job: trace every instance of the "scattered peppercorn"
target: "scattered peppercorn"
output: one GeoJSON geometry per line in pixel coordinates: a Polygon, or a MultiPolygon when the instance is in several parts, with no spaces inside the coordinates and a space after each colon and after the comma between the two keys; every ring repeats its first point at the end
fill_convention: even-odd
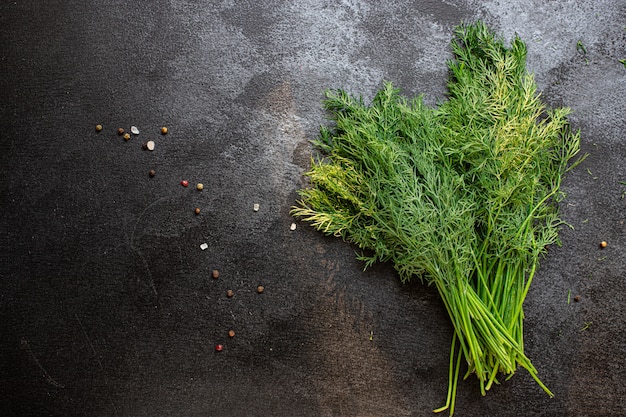
{"type": "Polygon", "coordinates": [[[257,292],[260,294],[264,292],[264,286],[260,285],[257,288],[257,292]]]}
{"type": "Polygon", "coordinates": [[[219,269],[218,271],[217,269],[212,271],[212,276],[214,279],[218,279],[220,275],[219,269]]]}
{"type": "Polygon", "coordinates": [[[605,248],[607,247],[607,243],[606,241],[602,241],[600,244],[600,248],[605,248]]]}
{"type": "Polygon", "coordinates": [[[581,296],[577,295],[574,297],[574,301],[577,302],[579,302],[581,300],[581,296]]]}
{"type": "Polygon", "coordinates": [[[201,210],[199,207],[196,207],[194,211],[195,214],[198,215],[200,214],[201,210]]]}
{"type": "Polygon", "coordinates": [[[227,290],[227,293],[226,293],[229,298],[233,297],[234,293],[233,290],[229,290],[231,289],[227,290]]]}
{"type": "Polygon", "coordinates": [[[161,133],[164,135],[168,133],[168,128],[166,127],[162,127],[161,129],[161,133]]]}
{"type": "Polygon", "coordinates": [[[229,337],[233,338],[235,335],[235,331],[233,330],[229,330],[228,335],[229,337]]]}
{"type": "Polygon", "coordinates": [[[218,343],[215,347],[215,349],[218,353],[219,352],[223,351],[223,345],[219,344],[218,343]]]}
{"type": "Polygon", "coordinates": [[[126,133],[123,137],[125,141],[131,140],[129,139],[131,138],[130,134],[126,133]]]}
{"type": "Polygon", "coordinates": [[[152,177],[154,177],[156,174],[155,170],[153,169],[152,168],[149,172],[149,176],[152,177]]]}
{"type": "Polygon", "coordinates": [[[95,130],[98,132],[102,131],[103,127],[101,124],[98,124],[95,126],[95,130]]]}
{"type": "Polygon", "coordinates": [[[124,134],[125,132],[126,131],[122,128],[118,128],[117,132],[120,136],[124,134]]]}
{"type": "Polygon", "coordinates": [[[188,187],[189,183],[188,180],[183,180],[179,183],[184,187],[188,187]]]}
{"type": "Polygon", "coordinates": [[[196,187],[198,191],[202,191],[204,186],[203,185],[202,183],[198,183],[196,186],[196,187]]]}

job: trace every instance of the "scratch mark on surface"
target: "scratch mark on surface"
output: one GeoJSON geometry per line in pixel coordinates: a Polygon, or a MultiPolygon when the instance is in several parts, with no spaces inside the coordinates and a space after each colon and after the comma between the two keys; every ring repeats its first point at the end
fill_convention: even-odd
{"type": "Polygon", "coordinates": [[[131,248],[140,258],[144,267],[148,274],[149,278],[149,284],[155,296],[158,297],[158,295],[150,267],[142,252],[138,249],[134,248],[131,245],[131,248]]]}
{"type": "Polygon", "coordinates": [[[80,319],[76,313],[75,315],[76,319],[79,325],[84,336],[90,347],[93,354],[96,359],[103,374],[105,382],[108,386],[108,383],[104,369],[102,364],[93,345],[84,328],[80,319]]]}
{"type": "Polygon", "coordinates": [[[29,342],[25,338],[21,338],[20,344],[22,349],[26,351],[32,360],[37,366],[40,370],[48,383],[58,388],[65,388],[64,386],[53,379],[42,365],[34,354],[30,346],[29,342]]]}
{"type": "Polygon", "coordinates": [[[135,237],[137,232],[137,228],[142,219],[146,213],[149,209],[165,200],[168,200],[172,197],[166,196],[158,199],[149,204],[138,216],[133,227],[131,235],[128,237],[129,243],[131,250],[137,254],[140,258],[144,267],[148,274],[150,280],[149,284],[154,294],[154,295],[158,297],[158,293],[155,285],[153,276],[148,263],[145,258],[145,257],[140,249],[136,247],[135,242],[135,237]]]}
{"type": "MultiPolygon", "coordinates": [[[[78,315],[75,312],[75,317],[87,342],[88,343],[93,354],[98,364],[103,376],[105,384],[108,386],[108,379],[105,371],[101,361],[88,335],[78,315]]],[[[116,417],[118,415],[117,408],[114,402],[110,400],[114,410],[116,417]]]]}

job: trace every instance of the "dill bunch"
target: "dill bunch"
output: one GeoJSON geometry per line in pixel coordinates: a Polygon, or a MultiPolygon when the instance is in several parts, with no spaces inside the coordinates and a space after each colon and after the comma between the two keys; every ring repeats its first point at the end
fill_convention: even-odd
{"type": "Polygon", "coordinates": [[[538,378],[537,371],[523,351],[523,303],[546,246],[558,242],[558,228],[563,224],[558,215],[558,203],[563,197],[560,187],[564,173],[582,160],[569,164],[579,150],[579,135],[568,128],[566,108],[548,109],[541,101],[533,77],[525,70],[526,46],[517,36],[508,47],[481,22],[457,27],[452,45],[455,58],[448,63],[450,74],[448,100],[433,109],[423,104],[422,97],[407,99],[387,81],[369,105],[342,90],[328,91],[323,104],[333,124],[321,127],[319,138],[313,142],[321,153],[307,174],[311,186],[299,191],[301,198],[291,212],[324,233],[340,237],[364,250],[358,257],[368,266],[376,262],[392,262],[403,283],[416,277],[438,289],[455,330],[450,351],[448,395],[444,406],[434,411],[453,410],[462,360],[467,367],[467,375],[476,374],[483,396],[502,373],[509,378],[521,365],[551,397],[552,393],[538,378]]]}

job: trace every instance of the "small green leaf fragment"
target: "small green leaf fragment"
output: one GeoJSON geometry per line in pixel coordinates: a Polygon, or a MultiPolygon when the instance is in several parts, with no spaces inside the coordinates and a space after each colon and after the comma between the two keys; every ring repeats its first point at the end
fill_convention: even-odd
{"type": "Polygon", "coordinates": [[[567,305],[570,305],[571,299],[571,289],[569,289],[568,292],[567,301],[567,305]]]}
{"type": "Polygon", "coordinates": [[[591,178],[595,180],[599,178],[597,176],[593,176],[595,175],[589,170],[591,169],[587,169],[587,173],[591,176],[593,177],[591,178]]]}
{"type": "Polygon", "coordinates": [[[584,326],[582,327],[580,331],[585,331],[591,327],[592,323],[591,321],[587,322],[584,322],[584,326]]]}
{"type": "Polygon", "coordinates": [[[621,63],[626,69],[626,59],[622,59],[618,61],[621,63]]]}
{"type": "Polygon", "coordinates": [[[581,40],[578,40],[576,48],[578,52],[585,54],[587,53],[586,47],[584,45],[581,40]]]}

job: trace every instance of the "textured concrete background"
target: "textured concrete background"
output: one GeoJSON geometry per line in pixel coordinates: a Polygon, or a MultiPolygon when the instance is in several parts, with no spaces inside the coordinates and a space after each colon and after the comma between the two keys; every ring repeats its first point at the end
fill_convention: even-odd
{"type": "Polygon", "coordinates": [[[458,386],[458,416],[622,416],[626,408],[625,265],[626,151],[626,69],[618,60],[626,58],[626,5],[622,0],[508,1],[223,1],[21,0],[0,2],[0,283],[0,415],[14,416],[428,416],[445,401],[451,325],[435,290],[416,284],[401,285],[389,264],[363,272],[352,247],[301,225],[291,232],[289,211],[311,156],[310,144],[324,118],[320,103],[325,88],[342,88],[370,99],[386,79],[410,96],[423,93],[430,104],[445,99],[446,65],[454,25],[481,18],[508,40],[517,32],[528,44],[528,63],[548,104],[573,108],[572,126],[581,130],[583,150],[591,156],[564,181],[568,197],[561,212],[573,227],[562,229],[563,244],[544,260],[525,304],[527,353],[556,397],[550,400],[523,370],[482,398],[473,376],[458,386]],[[127,143],[114,130],[135,125],[142,131],[127,143]],[[205,183],[203,192],[179,186],[180,179],[205,183]],[[155,140],[155,152],[142,151],[141,141],[155,140]],[[157,133],[162,124],[171,128],[167,137],[157,133]],[[220,280],[210,278],[211,269],[221,270],[220,280]],[[568,292],[582,299],[567,305],[568,292]],[[604,251],[597,249],[601,239],[610,243],[604,251]],[[105,125],[101,134],[93,131],[96,123],[105,125]],[[258,283],[266,287],[264,294],[255,293],[258,283]],[[232,340],[225,333],[231,328],[238,332],[232,340]],[[225,345],[222,353],[213,351],[216,343],[225,345]],[[576,50],[580,40],[587,53],[576,50]]]}

